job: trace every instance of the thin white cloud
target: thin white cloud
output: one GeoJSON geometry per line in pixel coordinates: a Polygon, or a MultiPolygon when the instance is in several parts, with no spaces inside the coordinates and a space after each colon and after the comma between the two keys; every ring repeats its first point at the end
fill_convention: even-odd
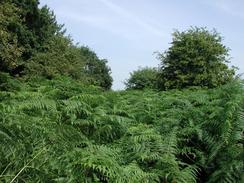
{"type": "Polygon", "coordinates": [[[57,10],[56,14],[63,19],[67,19],[69,21],[74,22],[78,24],[86,24],[97,29],[105,31],[115,35],[117,35],[128,40],[132,40],[133,39],[135,35],[131,32],[129,34],[129,30],[127,30],[123,27],[119,26],[116,25],[117,20],[113,18],[109,18],[105,16],[100,16],[88,14],[86,15],[82,15],[78,12],[69,12],[68,15],[64,15],[61,11],[60,14],[57,10]]]}
{"type": "Polygon", "coordinates": [[[163,31],[158,28],[155,26],[149,23],[144,20],[143,20],[137,16],[132,14],[126,10],[116,4],[115,4],[108,0],[98,0],[101,2],[109,8],[115,13],[119,15],[124,18],[125,18],[129,21],[132,22],[145,30],[146,30],[155,35],[160,37],[164,37],[163,31]]]}
{"type": "Polygon", "coordinates": [[[244,20],[244,10],[243,12],[244,6],[244,2],[240,1],[228,0],[219,0],[211,1],[213,0],[209,1],[210,0],[206,1],[206,3],[215,7],[228,14],[232,16],[234,16],[243,20],[244,20]]]}
{"type": "Polygon", "coordinates": [[[150,21],[150,19],[145,20],[138,16],[129,12],[120,6],[108,0],[99,0],[99,4],[97,0],[96,1],[90,0],[86,6],[82,6],[78,1],[76,5],[73,4],[69,9],[64,6],[54,12],[58,15],[57,16],[72,22],[80,23],[84,23],[91,26],[101,30],[105,31],[131,41],[137,40],[142,38],[149,39],[149,37],[158,37],[161,39],[169,37],[164,33],[162,28],[160,28],[160,24],[154,21],[150,21]]]}

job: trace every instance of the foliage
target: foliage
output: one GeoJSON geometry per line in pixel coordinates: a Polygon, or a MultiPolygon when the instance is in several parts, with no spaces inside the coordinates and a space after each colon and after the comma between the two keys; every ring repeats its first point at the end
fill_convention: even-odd
{"type": "Polygon", "coordinates": [[[1,48],[0,53],[1,65],[0,70],[2,71],[11,73],[13,75],[17,75],[21,74],[25,67],[26,62],[34,55],[38,52],[45,51],[43,47],[46,42],[53,37],[57,33],[62,33],[61,30],[62,26],[57,24],[54,14],[45,6],[41,8],[38,8],[39,0],[2,0],[0,3],[1,36],[0,41],[1,48]]]}
{"type": "Polygon", "coordinates": [[[106,65],[107,61],[102,59],[99,59],[96,54],[87,47],[80,47],[73,44],[71,39],[62,35],[58,35],[49,40],[45,46],[47,52],[41,52],[32,57],[27,65],[26,72],[27,77],[35,75],[44,77],[50,79],[54,78],[61,75],[68,76],[88,84],[93,85],[99,86],[105,89],[110,89],[112,85],[112,81],[111,72],[110,68],[106,65]]]}
{"type": "Polygon", "coordinates": [[[25,48],[22,56],[25,61],[30,58],[37,52],[41,51],[44,44],[48,40],[52,37],[57,33],[61,31],[62,26],[57,23],[54,13],[46,6],[39,8],[39,0],[8,0],[9,3],[20,9],[19,16],[23,18],[21,23],[16,22],[11,26],[8,27],[8,31],[16,34],[18,41],[21,46],[25,48]]]}
{"type": "Polygon", "coordinates": [[[48,41],[46,45],[44,45],[47,52],[40,52],[31,58],[27,64],[26,72],[27,76],[31,76],[32,77],[33,75],[47,77],[45,78],[51,79],[59,75],[64,75],[73,77],[75,79],[85,80],[84,67],[85,65],[84,58],[82,58],[80,54],[79,49],[74,46],[69,38],[61,35],[54,37],[48,41]]]}
{"type": "Polygon", "coordinates": [[[161,89],[182,88],[193,86],[204,86],[216,89],[202,89],[195,87],[182,90],[175,90],[160,92],[149,90],[142,91],[132,90],[118,92],[108,91],[104,92],[104,88],[109,90],[112,84],[111,71],[107,64],[107,60],[101,59],[88,47],[75,45],[70,38],[65,36],[52,11],[46,7],[38,8],[39,0],[1,0],[0,5],[0,138],[0,182],[20,183],[41,182],[58,182],[71,183],[75,182],[138,183],[155,183],[159,182],[168,183],[228,183],[232,182],[239,183],[243,182],[243,151],[244,111],[243,82],[237,81],[230,82],[234,74],[234,70],[227,67],[228,49],[221,44],[222,39],[216,31],[210,32],[205,29],[194,28],[182,33],[175,31],[172,46],[165,54],[161,54],[162,67],[159,73],[156,69],[148,68],[143,68],[131,73],[131,77],[127,82],[127,88],[132,89],[153,89],[158,78],[158,85],[161,89]]]}
{"type": "Polygon", "coordinates": [[[100,89],[92,86],[88,87],[76,81],[66,77],[60,77],[52,80],[33,78],[27,82],[22,83],[19,91],[12,89],[0,91],[0,182],[9,182],[112,182],[125,183],[146,182],[185,183],[204,182],[208,183],[215,182],[229,182],[242,183],[241,177],[243,173],[243,132],[244,128],[243,109],[244,105],[243,86],[238,83],[232,83],[213,89],[196,89],[174,90],[161,92],[149,91],[140,91],[104,92],[100,89]]]}
{"type": "Polygon", "coordinates": [[[127,89],[143,89],[147,88],[148,89],[152,89],[156,88],[156,84],[158,72],[156,68],[152,68],[147,67],[143,68],[140,68],[137,70],[130,73],[130,77],[125,83],[127,89]]]}
{"type": "Polygon", "coordinates": [[[83,58],[84,58],[85,62],[85,72],[88,77],[90,77],[91,82],[106,89],[110,89],[111,88],[113,79],[112,80],[111,74],[111,70],[107,65],[107,60],[105,59],[99,59],[95,52],[94,52],[90,49],[87,47],[82,46],[80,49],[80,53],[83,58]]]}
{"type": "Polygon", "coordinates": [[[18,42],[17,35],[14,33],[9,31],[8,28],[17,25],[15,24],[19,25],[22,20],[20,16],[19,15],[20,10],[13,5],[7,2],[5,3],[0,4],[0,71],[10,72],[15,69],[21,64],[21,60],[20,58],[24,49],[20,46],[18,42]]]}
{"type": "Polygon", "coordinates": [[[19,91],[21,86],[21,82],[17,80],[13,80],[10,76],[9,74],[0,72],[0,91],[19,91]]]}
{"type": "Polygon", "coordinates": [[[194,28],[194,27],[186,31],[182,32],[177,31],[173,33],[173,38],[172,45],[165,53],[159,54],[159,58],[161,61],[161,69],[160,73],[158,77],[158,87],[162,89],[185,88],[191,86],[200,86],[207,87],[211,88],[219,86],[228,82],[232,80],[235,73],[234,68],[229,69],[227,65],[228,61],[228,53],[229,49],[222,44],[222,37],[215,30],[209,31],[205,28],[194,28]]]}
{"type": "Polygon", "coordinates": [[[70,37],[64,35],[65,31],[62,26],[57,23],[55,15],[47,6],[39,7],[39,0],[2,0],[0,3],[0,27],[1,31],[0,42],[0,71],[9,73],[14,76],[24,76],[26,79],[34,76],[39,76],[51,79],[60,75],[69,76],[80,81],[103,87],[105,89],[110,89],[112,85],[111,69],[107,65],[107,60],[98,58],[96,54],[87,47],[81,47],[73,43],[70,37]]]}

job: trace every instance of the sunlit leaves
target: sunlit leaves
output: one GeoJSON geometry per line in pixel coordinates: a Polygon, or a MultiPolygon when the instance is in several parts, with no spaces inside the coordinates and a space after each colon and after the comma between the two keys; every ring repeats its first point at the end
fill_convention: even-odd
{"type": "Polygon", "coordinates": [[[177,90],[164,92],[145,91],[103,92],[97,88],[84,86],[66,78],[61,78],[57,80],[33,80],[28,83],[19,83],[22,87],[18,90],[10,87],[6,90],[0,92],[0,136],[1,140],[0,149],[0,181],[9,182],[14,179],[18,182],[107,182],[111,183],[158,182],[172,183],[218,182],[240,182],[243,164],[242,140],[243,136],[243,88],[238,84],[233,83],[213,90],[193,89],[178,91],[177,90]]]}

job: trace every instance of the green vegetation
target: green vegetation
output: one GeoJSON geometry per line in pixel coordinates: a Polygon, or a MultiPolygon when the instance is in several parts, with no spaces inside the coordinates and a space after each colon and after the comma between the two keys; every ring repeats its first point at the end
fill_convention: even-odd
{"type": "Polygon", "coordinates": [[[146,68],[140,68],[137,70],[130,73],[130,77],[125,83],[127,89],[135,89],[139,90],[146,89],[155,89],[157,85],[157,75],[159,74],[156,68],[144,67],[146,68]]]}
{"type": "Polygon", "coordinates": [[[180,182],[215,182],[241,182],[241,176],[243,172],[243,150],[242,143],[244,98],[243,97],[243,89],[240,84],[236,83],[229,84],[216,89],[191,89],[162,92],[148,91],[138,91],[104,92],[95,87],[88,87],[71,79],[62,77],[54,80],[41,80],[36,79],[23,83],[18,82],[18,90],[9,87],[0,93],[0,137],[1,141],[0,150],[0,182],[119,182],[123,183],[128,182],[180,182]]]}
{"type": "Polygon", "coordinates": [[[226,63],[228,59],[228,50],[221,42],[222,38],[215,31],[210,32],[203,28],[191,28],[186,32],[174,32],[172,46],[163,54],[158,54],[162,64],[159,69],[145,67],[133,72],[125,83],[128,90],[117,92],[110,90],[112,83],[111,71],[107,64],[108,60],[99,58],[94,51],[87,47],[74,44],[71,38],[66,36],[62,26],[57,23],[54,13],[47,7],[38,7],[39,0],[1,0],[0,5],[0,182],[7,183],[99,183],[240,183],[244,182],[243,171],[244,97],[243,81],[234,78],[234,68],[229,69],[226,63]]]}
{"type": "Polygon", "coordinates": [[[229,61],[229,49],[222,44],[222,37],[215,30],[209,31],[205,28],[192,27],[186,31],[180,32],[176,30],[173,34],[173,40],[169,49],[163,53],[158,53],[158,59],[161,61],[160,66],[157,70],[153,68],[140,69],[132,73],[126,83],[127,88],[139,89],[152,88],[161,90],[174,89],[179,89],[197,86],[212,88],[220,86],[234,80],[236,67],[229,68],[227,64],[229,61]]]}
{"type": "Polygon", "coordinates": [[[107,90],[111,88],[112,84],[111,70],[107,65],[107,60],[98,58],[98,56],[91,50],[87,47],[77,45],[72,42],[71,38],[66,36],[62,26],[57,23],[54,13],[46,6],[38,8],[39,0],[4,0],[0,2],[0,28],[1,32],[0,41],[0,71],[9,73],[13,76],[20,76],[27,79],[33,77],[33,75],[43,77],[48,79],[52,79],[58,76],[63,75],[71,77],[84,83],[91,84],[102,87],[107,90]]]}
{"type": "Polygon", "coordinates": [[[211,31],[211,32],[204,28],[192,28],[188,30],[183,32],[177,31],[173,33],[173,38],[172,45],[164,54],[159,54],[159,58],[161,61],[161,71],[159,77],[158,83],[158,87],[162,89],[183,88],[191,86],[203,86],[211,88],[225,84],[232,80],[235,73],[235,68],[229,69],[226,63],[228,63],[228,53],[229,49],[222,44],[222,37],[215,30],[211,31]]]}
{"type": "Polygon", "coordinates": [[[19,66],[20,64],[20,58],[22,54],[23,50],[23,47],[19,46],[18,43],[17,39],[17,35],[9,31],[8,27],[12,26],[13,25],[18,22],[21,22],[20,18],[18,14],[19,10],[13,4],[5,3],[0,6],[0,46],[1,44],[0,51],[0,70],[3,71],[9,72],[13,70],[19,66]]]}

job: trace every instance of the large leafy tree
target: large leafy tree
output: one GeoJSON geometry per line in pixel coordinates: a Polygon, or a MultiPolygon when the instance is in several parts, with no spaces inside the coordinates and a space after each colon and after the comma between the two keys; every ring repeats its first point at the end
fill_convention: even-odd
{"type": "Polygon", "coordinates": [[[173,40],[169,49],[165,53],[159,54],[159,58],[161,61],[161,70],[158,79],[159,79],[158,84],[159,88],[163,89],[182,88],[193,86],[200,86],[212,88],[226,83],[233,79],[235,72],[234,68],[228,68],[228,55],[229,49],[223,45],[222,41],[222,37],[215,30],[209,31],[205,28],[192,27],[189,30],[182,32],[177,31],[173,33],[173,40]]]}
{"type": "Polygon", "coordinates": [[[156,88],[156,80],[158,72],[159,71],[155,68],[146,67],[144,68],[140,68],[137,70],[130,73],[130,77],[125,83],[127,89],[139,89],[137,90],[146,89],[144,88],[152,89],[156,88]]]}

